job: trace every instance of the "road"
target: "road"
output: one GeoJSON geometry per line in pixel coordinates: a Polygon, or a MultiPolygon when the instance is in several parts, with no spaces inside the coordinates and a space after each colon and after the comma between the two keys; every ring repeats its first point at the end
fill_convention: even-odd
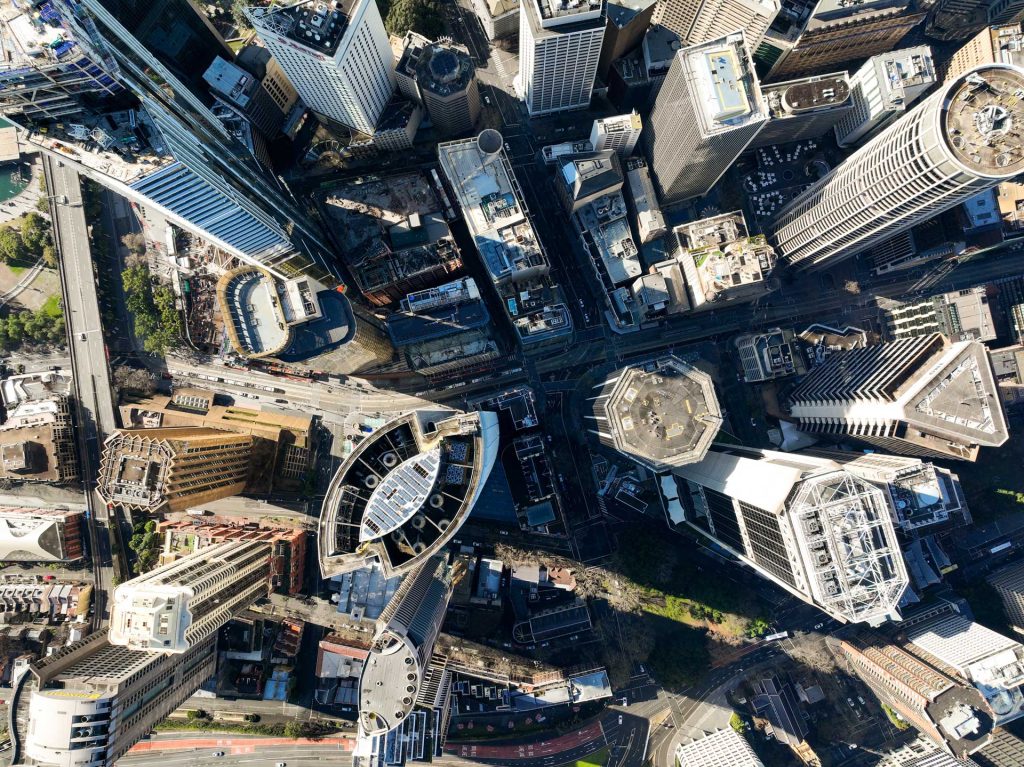
{"type": "Polygon", "coordinates": [[[103,438],[117,427],[110,377],[102,329],[86,219],[82,201],[81,181],[77,171],[44,154],[43,167],[50,196],[50,208],[54,241],[60,264],[61,285],[73,379],[82,483],[89,522],[90,551],[97,589],[93,621],[93,630],[101,628],[107,619],[105,601],[113,584],[113,569],[110,565],[109,538],[106,531],[108,520],[106,506],[94,490],[103,438]]]}
{"type": "Polygon", "coordinates": [[[257,767],[273,767],[283,761],[289,767],[305,764],[341,763],[351,752],[354,743],[348,738],[326,738],[320,741],[228,735],[189,732],[185,733],[159,733],[151,739],[140,743],[115,763],[121,767],[189,767],[200,764],[222,767],[233,765],[253,765],[257,767]],[[224,753],[222,757],[213,756],[217,753],[224,753]]]}

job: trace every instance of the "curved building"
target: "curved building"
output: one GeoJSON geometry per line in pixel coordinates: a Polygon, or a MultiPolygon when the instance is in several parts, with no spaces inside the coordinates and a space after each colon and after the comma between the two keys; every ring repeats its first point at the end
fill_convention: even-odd
{"type": "Polygon", "coordinates": [[[417,703],[436,639],[440,631],[452,591],[452,569],[444,556],[434,556],[405,578],[376,623],[374,638],[360,677],[359,696],[359,735],[381,735],[397,727],[408,717],[417,703]]]}
{"type": "Polygon", "coordinates": [[[467,413],[443,409],[431,410],[421,409],[394,419],[363,440],[342,464],[330,485],[322,509],[319,530],[319,558],[324,578],[354,570],[376,559],[387,573],[406,571],[425,561],[449,541],[468,516],[497,458],[498,418],[491,412],[467,413]]]}
{"type": "Polygon", "coordinates": [[[661,358],[617,370],[596,387],[600,391],[590,402],[591,414],[587,416],[589,430],[605,445],[658,472],[698,461],[704,458],[723,421],[711,376],[671,355],[661,358]]]}
{"type": "Polygon", "coordinates": [[[782,258],[801,268],[830,264],[857,254],[1024,171],[1024,145],[1019,134],[1024,122],[1024,104],[1017,94],[1024,90],[1024,70],[1008,64],[989,64],[974,68],[948,83],[822,178],[780,211],[768,232],[782,258]]]}

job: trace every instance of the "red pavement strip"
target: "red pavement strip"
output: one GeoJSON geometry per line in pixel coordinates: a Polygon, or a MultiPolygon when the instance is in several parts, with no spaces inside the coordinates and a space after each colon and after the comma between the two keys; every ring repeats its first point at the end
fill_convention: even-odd
{"type": "Polygon", "coordinates": [[[603,732],[600,722],[596,722],[578,731],[549,740],[525,744],[501,745],[489,745],[485,742],[464,744],[447,744],[445,750],[462,757],[492,759],[530,759],[564,752],[593,742],[598,746],[603,745],[603,732]]]}
{"type": "Polygon", "coordinates": [[[323,738],[318,740],[301,738],[297,739],[287,738],[236,739],[228,738],[203,738],[140,742],[131,748],[129,753],[197,749],[221,747],[229,750],[232,755],[254,753],[257,747],[263,747],[289,745],[338,745],[341,750],[352,750],[354,746],[354,739],[337,737],[335,738],[323,738]]]}

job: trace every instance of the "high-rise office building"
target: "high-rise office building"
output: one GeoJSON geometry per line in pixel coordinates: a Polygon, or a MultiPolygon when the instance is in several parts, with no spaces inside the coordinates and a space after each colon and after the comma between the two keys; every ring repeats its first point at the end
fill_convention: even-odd
{"type": "Polygon", "coordinates": [[[182,653],[211,637],[231,618],[269,593],[271,545],[268,541],[235,540],[223,542],[196,552],[118,585],[113,594],[109,640],[111,644],[127,646],[131,649],[182,653]]]}
{"type": "Polygon", "coordinates": [[[679,767],[764,767],[762,763],[744,736],[731,728],[724,728],[678,745],[675,752],[675,759],[679,767]]]}
{"type": "Polygon", "coordinates": [[[682,49],[675,53],[668,75],[656,99],[648,124],[647,153],[663,202],[682,200],[706,194],[751,142],[769,118],[743,33],[737,32],[716,40],[682,49]]]}
{"type": "Polygon", "coordinates": [[[607,20],[598,68],[598,76],[606,82],[612,63],[640,46],[651,23],[656,6],[656,0],[608,0],[605,7],[605,14],[607,20]]]}
{"type": "Polygon", "coordinates": [[[469,515],[482,490],[497,457],[498,417],[492,412],[461,413],[443,409],[423,409],[401,416],[387,423],[363,440],[342,464],[327,490],[320,518],[319,553],[322,574],[327,577],[343,574],[378,561],[387,573],[409,571],[437,552],[453,537],[469,515]]]}
{"type": "Polygon", "coordinates": [[[359,697],[359,724],[361,732],[370,735],[384,733],[398,725],[411,711],[444,619],[453,586],[452,579],[453,571],[445,556],[432,556],[407,575],[376,622],[374,638],[360,678],[359,697]]]}
{"type": "Polygon", "coordinates": [[[948,469],[931,464],[914,457],[890,455],[874,452],[867,453],[815,449],[801,454],[801,460],[825,459],[840,464],[844,469],[877,486],[886,493],[896,525],[907,531],[920,529],[937,524],[965,525],[972,521],[959,477],[948,469]]]}
{"type": "Polygon", "coordinates": [[[909,583],[888,501],[883,491],[834,462],[802,461],[799,456],[771,451],[713,446],[703,460],[672,469],[680,481],[679,495],[685,522],[725,547],[767,579],[841,621],[877,623],[899,619],[898,604],[909,583]]]}
{"type": "Polygon", "coordinates": [[[151,429],[121,429],[109,436],[102,451],[97,490],[106,502],[144,511],[181,511],[194,505],[238,494],[245,486],[251,467],[254,438],[248,434],[237,434],[207,427],[164,427],[151,429]]]}
{"type": "Polygon", "coordinates": [[[700,460],[706,455],[723,421],[713,383],[709,375],[674,356],[670,355],[613,371],[606,380],[594,387],[585,421],[590,432],[598,437],[601,443],[656,471],[663,471],[700,460]]]}
{"type": "Polygon", "coordinates": [[[516,35],[520,27],[520,0],[474,0],[474,9],[489,40],[495,40],[507,38],[516,35]]]}
{"type": "Polygon", "coordinates": [[[217,99],[229,109],[247,121],[265,137],[272,140],[280,131],[286,115],[277,102],[258,80],[241,67],[225,59],[218,57],[204,74],[204,79],[217,99]]]}
{"type": "Polygon", "coordinates": [[[4,114],[21,128],[20,140],[75,167],[77,171],[136,203],[162,213],[166,219],[241,260],[265,266],[278,277],[304,273],[317,280],[333,282],[337,271],[319,228],[297,209],[275,179],[262,168],[251,152],[211,111],[213,100],[202,76],[219,55],[230,59],[231,51],[188,0],[163,0],[142,7],[113,0],[52,1],[37,14],[29,14],[29,0],[18,0],[17,7],[26,12],[10,21],[0,21],[6,37],[18,39],[23,50],[42,50],[41,45],[59,41],[50,55],[25,57],[5,81],[0,71],[0,103],[4,114]],[[56,56],[67,56],[71,50],[81,53],[73,64],[85,73],[73,87],[51,71],[56,56]],[[26,98],[20,77],[50,80],[26,98]],[[41,108],[26,108],[28,101],[41,108]]]}
{"type": "Polygon", "coordinates": [[[836,72],[761,86],[762,96],[771,117],[749,146],[753,148],[803,140],[822,136],[847,115],[853,107],[850,80],[846,72],[836,72]]]}
{"type": "Polygon", "coordinates": [[[710,42],[719,38],[725,33],[742,30],[750,50],[755,50],[780,9],[780,0],[659,0],[652,22],[662,25],[677,35],[684,46],[710,42]]]}
{"type": "Polygon", "coordinates": [[[926,16],[908,0],[862,0],[856,3],[845,0],[819,0],[810,13],[800,12],[801,17],[783,26],[783,31],[768,30],[758,52],[758,58],[771,66],[767,79],[774,80],[809,75],[825,70],[835,69],[847,63],[895,49],[900,40],[926,16]]]}
{"type": "Polygon", "coordinates": [[[1007,441],[1008,433],[988,352],[982,343],[974,341],[952,342],[936,333],[835,353],[811,371],[789,396],[790,413],[802,431],[833,436],[838,440],[855,440],[899,454],[974,461],[981,446],[997,447],[1007,441]]]}
{"type": "Polygon", "coordinates": [[[873,691],[880,701],[950,754],[962,759],[986,745],[990,740],[994,723],[991,711],[981,692],[931,659],[927,659],[905,642],[894,642],[879,634],[860,629],[839,638],[828,638],[829,647],[840,657],[847,661],[859,678],[873,691]]]}
{"type": "Polygon", "coordinates": [[[404,39],[402,52],[395,70],[399,90],[404,95],[422,104],[439,134],[452,135],[471,131],[480,114],[480,97],[474,66],[467,50],[450,44],[435,43],[414,32],[409,32],[404,39]]]}
{"type": "Polygon", "coordinates": [[[20,683],[20,697],[28,700],[27,717],[12,717],[16,731],[12,753],[15,762],[56,767],[110,767],[135,744],[188,698],[214,673],[216,666],[216,637],[210,637],[181,654],[141,651],[111,644],[105,632],[100,631],[33,664],[20,683]]]}
{"type": "Polygon", "coordinates": [[[1024,645],[979,624],[957,611],[950,605],[948,609],[920,622],[915,621],[905,629],[906,638],[914,646],[950,667],[979,690],[993,712],[996,724],[1001,725],[1024,716],[1024,645]]]}
{"type": "Polygon", "coordinates": [[[521,0],[520,18],[519,71],[515,81],[516,91],[525,102],[531,116],[587,107],[590,101],[605,31],[602,0],[521,0]]]}
{"type": "Polygon", "coordinates": [[[966,43],[946,62],[940,62],[940,80],[945,81],[955,79],[965,72],[981,65],[995,63],[1014,64],[1018,66],[1024,65],[1024,30],[1020,23],[987,27],[966,43]]]}
{"type": "Polygon", "coordinates": [[[85,555],[83,547],[84,513],[80,508],[73,509],[56,507],[22,507],[0,506],[0,562],[74,562],[82,559],[85,555]]]}
{"type": "Polygon", "coordinates": [[[1024,563],[1014,563],[988,576],[987,581],[999,595],[1011,627],[1019,633],[1024,634],[1024,563]]]}
{"type": "Polygon", "coordinates": [[[810,267],[854,256],[1024,171],[1024,148],[1011,129],[1024,121],[1024,102],[1016,101],[1012,95],[1024,88],[1024,70],[1008,65],[994,64],[977,68],[947,83],[781,209],[769,228],[781,257],[800,267],[810,267]]]}
{"type": "Polygon", "coordinates": [[[247,8],[246,13],[258,34],[286,74],[305,104],[328,122],[372,135],[396,87],[392,54],[386,30],[375,0],[329,0],[306,0],[292,5],[247,8]]]}
{"type": "Polygon", "coordinates": [[[964,40],[976,34],[989,25],[1015,24],[1024,21],[1024,0],[936,0],[931,7],[926,25],[926,35],[942,41],[964,40]]]}
{"type": "Polygon", "coordinates": [[[936,82],[936,74],[930,48],[925,45],[873,56],[855,73],[850,82],[853,108],[834,129],[839,146],[851,146],[893,122],[936,82]]]}
{"type": "Polygon", "coordinates": [[[606,118],[599,118],[594,121],[591,132],[590,141],[593,151],[598,152],[608,149],[613,150],[623,161],[632,154],[642,130],[642,122],[639,115],[634,111],[630,113],[606,118]]]}

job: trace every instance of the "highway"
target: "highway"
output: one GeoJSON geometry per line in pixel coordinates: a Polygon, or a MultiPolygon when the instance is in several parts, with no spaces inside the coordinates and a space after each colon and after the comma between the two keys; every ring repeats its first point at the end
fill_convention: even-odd
{"type": "Polygon", "coordinates": [[[106,506],[95,491],[102,440],[117,426],[102,328],[86,219],[82,201],[81,181],[78,172],[43,154],[43,168],[50,196],[50,209],[55,247],[59,258],[62,294],[73,379],[83,494],[89,518],[90,549],[96,586],[96,600],[93,619],[93,630],[100,629],[107,619],[104,601],[112,587],[113,569],[110,565],[109,538],[106,531],[108,520],[106,506]]]}

